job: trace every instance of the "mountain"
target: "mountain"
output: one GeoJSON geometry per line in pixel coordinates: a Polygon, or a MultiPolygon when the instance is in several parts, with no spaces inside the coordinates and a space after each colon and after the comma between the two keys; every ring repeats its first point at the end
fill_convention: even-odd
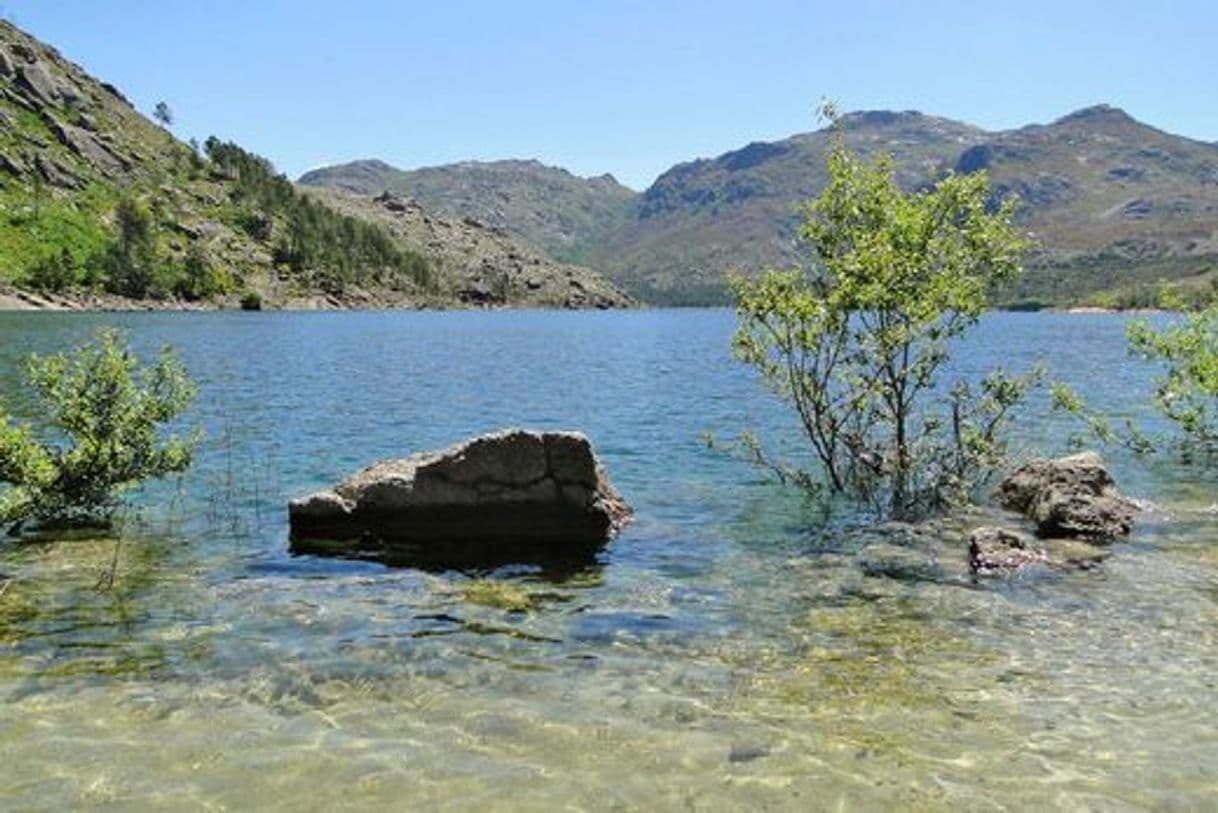
{"type": "MultiPolygon", "coordinates": [[[[870,111],[846,114],[837,125],[848,146],[870,156],[885,152],[895,157],[900,183],[913,190],[950,172],[987,171],[998,198],[1019,195],[1018,219],[1039,243],[1018,286],[1002,294],[1008,303],[1043,304],[1142,304],[1151,299],[1163,279],[1201,286],[1218,277],[1218,145],[1186,139],[1143,124],[1116,108],[1102,105],[1075,112],[1051,123],[998,132],[916,112],[870,111]]],[[[597,220],[600,226],[579,231],[578,257],[644,300],[658,303],[701,304],[727,301],[723,274],[736,269],[749,272],[801,262],[796,204],[818,194],[827,182],[825,158],[831,135],[823,129],[774,142],[757,142],[714,158],[681,163],[661,175],[644,193],[628,198],[620,186],[604,190],[601,204],[587,203],[584,209],[620,213],[597,220]]],[[[574,207],[530,171],[500,175],[480,169],[497,165],[471,164],[402,173],[378,162],[360,162],[332,175],[328,169],[310,173],[309,183],[346,183],[366,191],[409,177],[417,179],[413,193],[459,215],[488,220],[514,234],[526,236],[554,252],[556,243],[539,238],[537,223],[553,222],[574,207]]],[[[513,167],[541,166],[524,162],[504,162],[513,167]]],[[[546,177],[562,171],[545,168],[546,177]]]]}
{"type": "MultiPolygon", "coordinates": [[[[340,205],[300,189],[275,172],[269,161],[212,137],[202,146],[186,144],[136,111],[116,87],[94,79],[51,47],[0,20],[0,286],[27,301],[73,305],[178,307],[185,303],[306,307],[496,305],[602,307],[628,305],[631,300],[590,270],[555,264],[511,238],[474,223],[451,224],[454,240],[432,239],[388,225],[371,206],[340,205]],[[477,263],[453,261],[460,242],[477,246],[477,263]],[[534,262],[523,275],[521,257],[534,262]]],[[[157,116],[167,125],[173,114],[165,107],[157,116]]]]}
{"type": "MultiPolygon", "coordinates": [[[[636,201],[634,218],[589,253],[590,262],[645,298],[685,304],[725,301],[723,275],[732,270],[750,271],[788,265],[798,260],[794,238],[799,219],[795,204],[817,195],[827,182],[826,152],[830,139],[828,131],[796,135],[778,142],[756,142],[718,157],[680,164],[665,172],[636,201]]],[[[911,112],[871,112],[846,115],[840,123],[848,145],[864,154],[890,153],[895,157],[903,185],[916,186],[983,136],[981,131],[968,125],[911,112]]]]}
{"type": "Polygon", "coordinates": [[[570,262],[583,262],[589,246],[599,245],[609,233],[628,222],[636,193],[618,182],[609,174],[585,179],[534,160],[474,161],[409,171],[399,170],[381,161],[367,160],[313,170],[301,176],[298,182],[303,185],[335,188],[367,196],[389,191],[413,197],[430,209],[507,230],[546,250],[553,258],[570,262]]]}
{"type": "Polygon", "coordinates": [[[1048,302],[1085,296],[1106,304],[1148,304],[1161,279],[1189,285],[1218,280],[1218,146],[1156,130],[1112,106],[1099,105],[1072,113],[1046,125],[1034,125],[990,135],[961,154],[952,168],[960,172],[987,171],[997,196],[1018,195],[1020,217],[1039,244],[1016,295],[1048,302]]]}
{"type": "MultiPolygon", "coordinates": [[[[912,112],[877,111],[848,114],[838,124],[846,144],[864,154],[890,153],[896,160],[900,183],[911,190],[949,172],[988,172],[997,198],[1018,195],[1018,221],[1038,241],[1019,286],[1003,294],[1008,303],[1064,304],[1083,301],[1141,304],[1162,279],[1213,278],[1218,267],[1218,147],[1158,131],[1109,106],[1096,106],[1048,123],[992,134],[966,124],[912,112]]],[[[824,130],[770,143],[756,143],[713,159],[682,164],[663,174],[638,200],[635,218],[588,255],[591,263],[646,299],[671,301],[716,302],[723,296],[722,275],[730,269],[754,271],[800,263],[795,206],[823,190],[829,132],[824,130]]]]}

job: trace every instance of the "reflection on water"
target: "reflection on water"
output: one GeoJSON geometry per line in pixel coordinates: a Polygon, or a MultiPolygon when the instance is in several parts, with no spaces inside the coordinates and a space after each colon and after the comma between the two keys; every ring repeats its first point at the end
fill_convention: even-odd
{"type": "Polygon", "coordinates": [[[457,570],[472,573],[488,573],[502,567],[517,565],[531,566],[551,581],[563,581],[597,564],[605,546],[576,543],[556,551],[553,544],[504,543],[488,546],[483,540],[469,543],[449,542],[442,546],[367,538],[335,541],[313,538],[290,540],[289,549],[293,554],[325,556],[380,563],[389,567],[417,569],[438,572],[457,570]]]}
{"type": "MultiPolygon", "coordinates": [[[[1169,461],[1113,460],[1124,489],[1159,506],[1096,570],[1040,573],[1007,582],[970,577],[959,533],[975,519],[862,533],[846,524],[817,527],[798,497],[758,482],[753,471],[703,448],[699,433],[753,427],[780,441],[797,438],[791,421],[725,353],[732,320],[726,312],[654,312],[633,314],[250,314],[121,316],[145,349],[172,337],[204,388],[196,416],[209,431],[197,470],[143,495],[143,524],[116,548],[114,539],[0,544],[0,808],[76,808],[91,805],[307,809],[409,807],[460,809],[643,808],[1206,808],[1218,789],[1218,517],[1209,512],[1218,482],[1169,461]],[[513,423],[588,430],[638,518],[610,547],[560,569],[537,562],[465,571],[289,554],[284,508],[287,498],[316,488],[373,459],[445,444],[465,435],[513,423]],[[115,561],[113,589],[95,588],[115,561]]],[[[1124,355],[1119,318],[1003,315],[990,318],[960,364],[981,370],[998,360],[1018,368],[1044,353],[1071,384],[1118,413],[1137,414],[1148,383],[1124,355]]],[[[16,361],[28,351],[61,349],[110,316],[0,315],[0,393],[14,394],[16,361]]],[[[1050,447],[1068,427],[1040,419],[1024,426],[1028,446],[1050,447]]]]}

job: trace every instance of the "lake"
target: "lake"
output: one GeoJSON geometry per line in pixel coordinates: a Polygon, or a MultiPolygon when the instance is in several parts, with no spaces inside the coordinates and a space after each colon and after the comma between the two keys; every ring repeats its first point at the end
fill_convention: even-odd
{"type": "MultiPolygon", "coordinates": [[[[956,529],[983,521],[992,509],[926,529],[854,530],[842,519],[826,524],[797,495],[764,481],[751,467],[705,445],[702,435],[751,429],[792,457],[802,449],[794,420],[729,353],[734,316],[724,309],[631,312],[0,314],[0,393],[17,413],[32,412],[17,382],[22,357],[78,345],[99,325],[125,326],[142,354],[168,341],[179,347],[201,394],[188,419],[207,430],[194,470],[140,494],[141,516],[119,547],[114,589],[96,589],[116,553],[113,540],[0,541],[0,572],[12,579],[0,602],[0,808],[519,809],[1203,809],[1218,799],[1218,515],[1218,476],[1174,461],[1106,451],[1121,489],[1156,506],[1097,569],[983,581],[969,578],[956,529]],[[285,503],[368,463],[515,425],[585,430],[637,515],[629,529],[586,566],[558,571],[521,567],[485,573],[440,572],[289,554],[285,503]],[[533,609],[516,613],[478,602],[465,586],[489,575],[530,593],[533,609]]],[[[955,370],[973,374],[999,363],[1017,371],[1043,358],[1053,373],[1113,415],[1150,421],[1151,367],[1127,358],[1120,315],[991,314],[956,353],[955,370]]],[[[1032,399],[1017,428],[1019,454],[1064,452],[1071,423],[1048,414],[1046,396],[1032,399]]]]}

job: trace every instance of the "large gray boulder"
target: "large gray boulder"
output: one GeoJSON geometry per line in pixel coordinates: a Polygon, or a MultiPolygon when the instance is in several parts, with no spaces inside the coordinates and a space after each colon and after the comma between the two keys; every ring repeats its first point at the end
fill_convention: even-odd
{"type": "Polygon", "coordinates": [[[1092,451],[1052,460],[1033,460],[1020,467],[1000,484],[996,497],[1003,507],[1022,513],[1036,523],[1038,536],[1048,538],[1078,537],[1095,542],[1109,542],[1130,532],[1137,507],[1119,493],[1100,456],[1092,451]]]}
{"type": "Polygon", "coordinates": [[[294,550],[339,552],[366,544],[403,545],[443,560],[452,552],[462,559],[522,547],[551,550],[557,554],[602,545],[626,524],[632,512],[609,481],[587,438],[580,433],[509,430],[472,439],[449,448],[376,463],[334,487],[290,502],[289,513],[294,550]]]}

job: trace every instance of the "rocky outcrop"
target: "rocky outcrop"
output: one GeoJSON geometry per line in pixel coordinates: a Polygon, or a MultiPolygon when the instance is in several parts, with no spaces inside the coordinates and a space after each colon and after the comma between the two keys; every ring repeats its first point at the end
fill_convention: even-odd
{"type": "Polygon", "coordinates": [[[21,86],[31,98],[31,100],[45,105],[57,105],[61,99],[61,95],[54,81],[44,65],[38,62],[22,66],[18,71],[19,81],[21,86]]]}
{"type": "Polygon", "coordinates": [[[131,163],[97,140],[93,135],[83,128],[64,123],[49,113],[45,113],[44,117],[48,127],[61,143],[109,177],[131,168],[131,163]]]}
{"type": "Polygon", "coordinates": [[[21,161],[0,151],[0,169],[9,174],[19,177],[28,170],[21,161]]]}
{"type": "Polygon", "coordinates": [[[65,167],[61,163],[42,154],[36,154],[33,162],[34,166],[45,181],[52,186],[67,189],[80,189],[84,188],[84,182],[71,171],[65,167]]]}
{"type": "Polygon", "coordinates": [[[997,494],[998,501],[1004,507],[1021,513],[1035,522],[1038,536],[1048,538],[1077,537],[1100,543],[1109,542],[1130,532],[1137,509],[1133,503],[1120,495],[1111,476],[1098,455],[1091,451],[1053,460],[1033,460],[1020,467],[1000,484],[997,494]]]}
{"type": "Polygon", "coordinates": [[[1022,465],[1000,484],[995,497],[1003,507],[1023,514],[1035,524],[1037,538],[1016,528],[987,526],[974,529],[968,536],[969,570],[978,575],[1016,575],[1038,564],[1060,569],[1090,569],[1108,555],[1107,545],[1130,532],[1137,506],[1119,493],[1101,458],[1092,451],[1052,460],[1038,459],[1022,465]]]}
{"type": "Polygon", "coordinates": [[[346,552],[368,545],[408,546],[441,559],[477,560],[485,555],[496,559],[503,549],[542,548],[560,554],[602,545],[628,521],[630,509],[611,485],[587,438],[580,433],[509,430],[472,439],[447,449],[380,462],[357,473],[334,488],[293,501],[288,508],[294,549],[300,551],[346,552]]]}

